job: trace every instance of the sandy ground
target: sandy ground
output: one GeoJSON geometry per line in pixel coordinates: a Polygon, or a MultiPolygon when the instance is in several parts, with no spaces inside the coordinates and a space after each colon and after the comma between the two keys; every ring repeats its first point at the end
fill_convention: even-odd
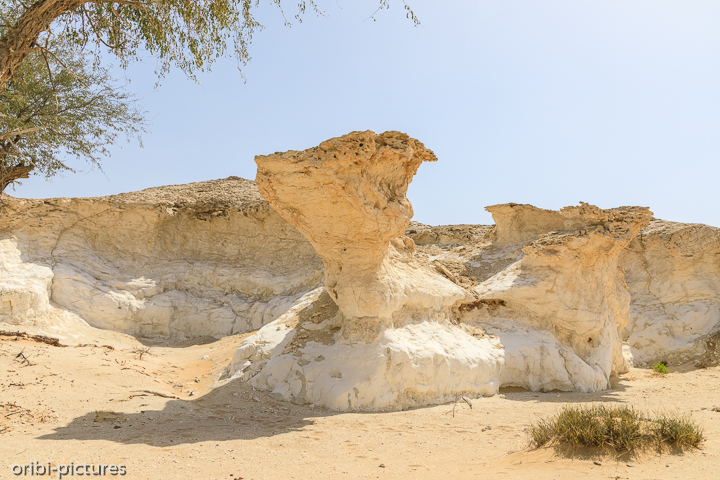
{"type": "MultiPolygon", "coordinates": [[[[711,409],[720,403],[720,368],[682,369],[664,376],[636,368],[618,380],[613,390],[595,394],[529,392],[507,388],[501,395],[472,400],[472,409],[464,402],[399,412],[340,414],[318,408],[281,403],[238,382],[214,383],[231,357],[241,336],[230,337],[203,345],[170,348],[156,345],[140,357],[141,344],[131,337],[115,334],[106,343],[71,347],[52,346],[25,338],[0,336],[0,479],[16,478],[11,467],[36,461],[53,466],[83,463],[125,465],[127,479],[352,479],[356,478],[461,479],[469,478],[532,479],[717,479],[720,475],[720,413],[711,409]],[[704,429],[707,439],[701,449],[663,454],[649,453],[633,458],[614,458],[586,452],[558,453],[551,449],[529,450],[526,428],[536,418],[556,412],[564,403],[617,402],[652,410],[669,410],[691,415],[704,429]],[[16,356],[22,351],[29,363],[16,356]]],[[[114,478],[108,471],[103,478],[114,478]]]]}

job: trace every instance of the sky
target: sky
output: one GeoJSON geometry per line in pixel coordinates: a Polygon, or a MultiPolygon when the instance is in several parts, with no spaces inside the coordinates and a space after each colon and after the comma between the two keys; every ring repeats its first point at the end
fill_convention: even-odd
{"type": "MultiPolygon", "coordinates": [[[[159,186],[235,176],[255,179],[254,155],[314,147],[324,140],[358,130],[404,131],[435,152],[439,162],[422,164],[407,192],[415,211],[414,220],[433,225],[493,223],[484,206],[512,202],[556,209],[583,201],[605,208],[629,205],[648,206],[659,219],[720,225],[720,2],[695,0],[531,0],[477,0],[459,1],[406,0],[422,23],[417,28],[406,17],[400,0],[373,16],[380,0],[319,0],[325,16],[306,13],[303,23],[285,27],[278,9],[266,0],[256,15],[266,28],[255,35],[242,77],[233,58],[219,61],[196,82],[173,70],[156,89],[155,62],[149,55],[123,72],[151,122],[142,147],[121,140],[103,162],[103,173],[82,163],[71,163],[79,172],[48,180],[34,176],[6,194],[29,198],[101,196],[159,186]]],[[[293,16],[292,1],[286,0],[286,17],[293,16]]]]}

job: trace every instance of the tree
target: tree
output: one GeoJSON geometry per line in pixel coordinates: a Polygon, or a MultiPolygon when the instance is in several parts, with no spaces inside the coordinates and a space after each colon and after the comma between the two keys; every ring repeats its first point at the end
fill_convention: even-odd
{"type": "MultiPolygon", "coordinates": [[[[37,0],[26,7],[20,0],[0,0],[3,33],[0,39],[0,90],[11,79],[15,70],[29,54],[44,48],[38,40],[43,33],[64,36],[83,46],[90,44],[102,45],[118,57],[123,65],[135,57],[140,48],[156,57],[159,63],[158,75],[163,76],[173,64],[191,77],[196,70],[203,70],[216,59],[226,54],[231,42],[238,61],[245,63],[250,59],[248,47],[254,33],[262,27],[253,16],[253,10],[259,7],[260,0],[37,0]]],[[[322,14],[314,0],[298,0],[296,19],[300,21],[308,8],[322,14]]],[[[418,26],[419,22],[409,6],[402,0],[408,16],[418,26]]],[[[379,0],[379,9],[389,8],[390,0],[379,0]]],[[[267,0],[280,8],[282,13],[282,0],[267,0]]]]}
{"type": "MultiPolygon", "coordinates": [[[[217,58],[227,55],[231,45],[239,64],[244,64],[250,59],[248,48],[254,33],[262,27],[252,13],[260,6],[260,0],[37,0],[27,4],[20,0],[0,0],[0,93],[3,97],[3,115],[0,128],[2,189],[15,179],[25,178],[32,168],[41,169],[47,176],[68,167],[48,147],[56,146],[99,165],[97,153],[106,153],[102,142],[113,141],[118,130],[133,134],[130,119],[138,118],[138,112],[127,106],[128,96],[106,87],[110,81],[105,72],[96,76],[87,69],[89,60],[100,72],[101,47],[118,57],[123,68],[144,49],[157,59],[160,79],[173,64],[192,78],[197,71],[204,71],[217,58]],[[53,72],[51,63],[56,62],[68,73],[73,72],[62,60],[70,50],[58,50],[59,46],[80,53],[72,67],[83,70],[73,75],[79,84],[93,84],[100,88],[80,94],[79,86],[60,70],[53,72]],[[59,124],[37,124],[37,118],[51,119],[49,96],[63,97],[70,101],[65,110],[56,105],[56,111],[63,113],[52,118],[59,124]],[[46,109],[31,118],[25,116],[24,108],[39,105],[46,109]],[[45,85],[31,79],[34,74],[50,82],[45,85]],[[87,138],[81,139],[82,129],[87,129],[87,138]],[[102,101],[98,92],[109,96],[102,101]],[[41,75],[43,62],[47,71],[41,75]],[[22,140],[25,152],[18,145],[22,140]],[[67,133],[69,127],[75,134],[67,133]]],[[[298,0],[295,18],[300,21],[308,8],[322,15],[315,0],[298,0]]],[[[405,1],[401,0],[409,18],[418,26],[419,21],[405,1]]],[[[374,0],[380,4],[376,11],[390,7],[390,0],[374,0]]],[[[284,16],[282,0],[266,0],[279,7],[284,16]]]]}
{"type": "Polygon", "coordinates": [[[47,49],[30,53],[15,71],[13,77],[0,93],[0,133],[0,158],[0,192],[17,179],[27,178],[30,172],[50,177],[62,171],[73,171],[65,162],[67,157],[83,159],[100,168],[100,157],[108,155],[107,146],[114,143],[119,135],[124,133],[129,138],[138,136],[144,131],[145,123],[143,112],[138,109],[134,97],[121,86],[116,85],[106,69],[93,64],[87,54],[77,50],[76,46],[67,43],[60,45],[56,43],[47,43],[47,49]]]}

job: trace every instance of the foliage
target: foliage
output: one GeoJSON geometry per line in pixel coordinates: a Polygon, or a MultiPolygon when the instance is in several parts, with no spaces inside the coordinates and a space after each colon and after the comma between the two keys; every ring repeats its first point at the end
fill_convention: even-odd
{"type": "Polygon", "coordinates": [[[669,373],[669,371],[664,363],[657,363],[653,368],[654,371],[658,373],[665,374],[669,373]]]}
{"type": "MultiPolygon", "coordinates": [[[[250,60],[248,48],[254,33],[263,27],[253,16],[261,4],[260,0],[34,0],[26,3],[20,0],[0,0],[0,94],[2,101],[0,113],[0,192],[16,178],[26,178],[31,168],[48,176],[70,168],[60,159],[64,153],[84,158],[99,167],[99,156],[107,153],[106,145],[114,142],[120,131],[132,136],[143,129],[142,115],[132,106],[132,98],[122,90],[112,87],[106,70],[100,67],[103,48],[113,54],[124,68],[144,50],[154,57],[158,66],[156,73],[161,79],[173,64],[192,78],[197,71],[207,70],[212,62],[232,50],[239,63],[244,64],[250,60]]],[[[298,0],[295,18],[300,22],[307,9],[323,14],[314,0],[298,0]]],[[[416,26],[420,23],[411,8],[402,0],[408,17],[416,26]]],[[[279,8],[285,19],[283,0],[266,0],[279,8]]],[[[391,0],[373,0],[380,3],[379,10],[389,7],[391,0]]]]}
{"type": "MultiPolygon", "coordinates": [[[[36,40],[45,32],[64,37],[83,47],[91,45],[104,48],[117,56],[123,66],[138,57],[138,52],[145,50],[156,59],[158,66],[157,74],[162,77],[173,64],[192,77],[196,71],[205,71],[213,61],[232,51],[240,64],[246,64],[251,58],[248,49],[254,34],[263,27],[256,19],[254,14],[261,6],[261,0],[213,0],[199,1],[177,0],[38,0],[22,9],[19,0],[0,0],[0,20],[5,31],[0,38],[0,89],[4,69],[9,68],[3,61],[3,56],[23,58],[23,51],[46,47],[36,40]],[[23,38],[31,39],[30,43],[19,41],[23,38]]],[[[315,0],[297,0],[295,18],[299,23],[308,10],[324,15],[315,0]]],[[[268,0],[264,3],[275,5],[280,11],[287,26],[292,25],[285,16],[284,8],[288,3],[281,0],[268,0]]],[[[421,23],[405,0],[401,0],[406,11],[406,15],[416,26],[421,23]]],[[[389,8],[391,0],[379,0],[379,10],[389,8]]],[[[98,59],[100,51],[95,49],[98,59]]]]}
{"type": "Polygon", "coordinates": [[[663,413],[652,415],[641,412],[627,405],[616,406],[594,405],[589,407],[579,406],[566,406],[556,415],[548,419],[539,421],[530,427],[529,432],[531,445],[536,448],[550,444],[573,447],[609,447],[618,452],[628,452],[652,446],[661,451],[664,445],[678,447],[698,447],[704,439],[702,429],[687,417],[668,413],[663,413]]]}
{"type": "Polygon", "coordinates": [[[14,167],[24,166],[33,169],[34,173],[50,177],[62,171],[73,171],[66,162],[68,158],[82,159],[99,168],[100,158],[109,154],[107,147],[115,142],[121,133],[128,138],[137,137],[145,130],[144,114],[136,107],[134,97],[121,86],[116,85],[106,69],[93,65],[86,53],[78,51],[74,45],[58,44],[57,39],[50,49],[31,53],[17,69],[13,78],[0,93],[0,132],[7,132],[0,136],[0,172],[8,176],[14,167]]]}

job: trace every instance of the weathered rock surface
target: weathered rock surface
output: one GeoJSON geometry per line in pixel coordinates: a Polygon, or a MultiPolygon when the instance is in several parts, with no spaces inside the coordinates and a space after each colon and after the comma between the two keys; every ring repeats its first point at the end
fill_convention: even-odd
{"type": "Polygon", "coordinates": [[[704,225],[675,223],[655,219],[621,255],[621,264],[624,268],[632,299],[629,323],[622,333],[631,350],[636,365],[653,365],[660,361],[675,365],[695,360],[700,365],[717,364],[720,359],[720,348],[718,341],[720,334],[720,229],[704,225]]]}
{"type": "Polygon", "coordinates": [[[0,238],[0,321],[13,320],[17,322],[40,317],[48,313],[51,308],[49,299],[53,274],[51,269],[44,266],[23,262],[15,239],[4,233],[0,238]]]}
{"type": "Polygon", "coordinates": [[[497,338],[486,336],[482,329],[453,325],[442,314],[431,311],[414,313],[407,321],[388,327],[382,326],[373,341],[367,342],[344,338],[343,333],[346,323],[338,308],[324,289],[320,288],[305,296],[284,315],[242,342],[229,367],[229,374],[246,381],[258,389],[271,391],[274,397],[300,404],[310,403],[341,411],[398,409],[452,401],[459,392],[474,396],[497,394],[504,351],[497,338]]]}
{"type": "Polygon", "coordinates": [[[517,385],[536,390],[596,391],[608,388],[610,376],[627,369],[619,332],[628,324],[630,299],[617,258],[652,217],[647,207],[625,207],[607,210],[584,204],[555,212],[526,205],[509,204],[490,207],[497,227],[450,226],[431,228],[416,223],[408,228],[412,210],[405,196],[407,185],[423,159],[435,159],[420,143],[398,133],[354,132],[303,152],[292,151],[257,158],[259,190],[286,220],[297,227],[311,241],[326,265],[326,286],[300,300],[288,313],[243,342],[228,372],[278,396],[299,403],[315,403],[342,410],[398,408],[442,401],[460,393],[472,395],[495,393],[500,385],[517,385]],[[473,255],[463,268],[444,253],[449,249],[456,250],[458,260],[473,255]],[[412,238],[399,236],[406,231],[424,247],[417,250],[412,238]]]}
{"type": "Polygon", "coordinates": [[[455,225],[432,227],[414,222],[406,188],[422,162],[436,159],[421,143],[399,132],[355,132],[310,149],[257,157],[259,194],[254,182],[237,178],[158,188],[104,198],[28,200],[2,196],[0,223],[0,329],[22,328],[45,334],[52,332],[69,344],[103,336],[93,326],[139,336],[175,339],[226,335],[260,329],[242,342],[226,373],[289,401],[322,405],[338,410],[397,409],[453,400],[458,395],[492,395],[504,384],[536,390],[598,391],[609,387],[609,377],[626,369],[628,360],[639,366],[657,363],[711,365],[720,362],[720,228],[652,220],[647,208],[627,207],[604,210],[585,204],[554,211],[518,204],[491,205],[495,226],[455,225]]]}
{"type": "MultiPolygon", "coordinates": [[[[628,324],[620,331],[626,355],[636,366],[653,365],[659,362],[675,365],[690,362],[701,366],[718,364],[720,356],[720,229],[704,225],[652,220],[620,254],[618,264],[623,270],[630,297],[628,324]]],[[[523,205],[511,204],[489,207],[498,222],[497,226],[466,226],[462,225],[435,227],[414,223],[407,234],[415,239],[419,234],[424,239],[439,238],[447,229],[455,230],[457,242],[418,242],[418,252],[449,269],[461,284],[471,287],[492,277],[524,257],[523,247],[540,238],[544,229],[564,230],[565,224],[560,213],[523,205]],[[519,231],[497,232],[501,225],[512,225],[519,231]],[[483,228],[485,233],[480,237],[471,233],[483,228]],[[531,221],[533,212],[538,213],[538,222],[531,221]]],[[[528,338],[518,338],[518,345],[526,344],[524,350],[529,358],[528,338]]],[[[507,347],[512,344],[505,335],[502,343],[507,347]]]]}
{"type": "Polygon", "coordinates": [[[138,336],[180,338],[228,335],[259,328],[284,313],[294,301],[322,282],[322,264],[309,243],[292,227],[275,213],[259,195],[253,182],[235,177],[222,180],[155,188],[133,193],[100,198],[28,200],[3,196],[0,223],[0,321],[11,323],[27,322],[46,313],[51,304],[75,313],[95,327],[110,329],[138,336]]]}
{"type": "Polygon", "coordinates": [[[273,208],[309,240],[325,263],[325,286],[347,319],[373,318],[389,323],[394,313],[405,307],[441,309],[466,297],[467,293],[424,265],[417,263],[412,255],[415,245],[411,240],[402,238],[413,214],[411,205],[406,197],[407,187],[422,162],[436,160],[435,155],[421,143],[399,132],[386,132],[379,135],[369,132],[356,132],[326,141],[314,148],[256,157],[258,168],[256,181],[260,192],[273,208]]]}
{"type": "MultiPolygon", "coordinates": [[[[522,257],[474,288],[480,299],[463,321],[482,326],[500,339],[507,349],[501,379],[502,385],[517,385],[535,390],[545,389],[596,391],[608,388],[610,376],[627,370],[619,332],[628,324],[630,298],[618,260],[620,253],[650,220],[651,214],[647,208],[627,207],[605,210],[587,204],[564,208],[557,212],[544,211],[531,206],[511,205],[488,207],[498,225],[498,240],[504,242],[511,235],[501,234],[500,225],[512,223],[503,217],[521,218],[536,236],[539,226],[555,227],[554,231],[542,234],[522,248],[522,257]],[[538,214],[538,222],[533,221],[533,214],[538,214]],[[547,221],[554,213],[555,221],[547,221]]],[[[514,239],[526,239],[522,224],[510,232],[514,239]]]]}
{"type": "Polygon", "coordinates": [[[414,255],[415,243],[404,235],[413,211],[405,196],[409,182],[422,161],[435,161],[434,155],[419,142],[397,132],[356,132],[324,142],[318,147],[301,152],[293,151],[255,158],[258,165],[257,187],[275,209],[309,239],[325,263],[325,286],[297,303],[288,313],[244,341],[231,364],[229,373],[282,398],[300,403],[314,403],[341,410],[398,408],[444,401],[461,392],[478,395],[495,393],[503,353],[496,340],[480,330],[459,327],[452,322],[453,307],[473,299],[470,292],[453,282],[443,270],[414,255]]]}

